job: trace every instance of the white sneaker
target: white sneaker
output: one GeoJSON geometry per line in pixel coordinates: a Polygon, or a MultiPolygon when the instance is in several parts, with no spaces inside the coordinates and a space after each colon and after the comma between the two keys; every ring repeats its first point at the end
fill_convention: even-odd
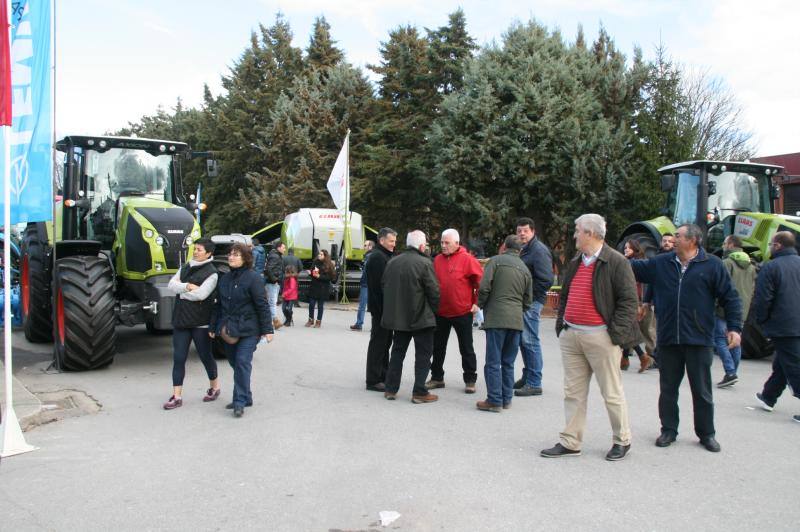
{"type": "Polygon", "coordinates": [[[755,395],[757,400],[758,400],[760,407],[764,410],[768,412],[772,412],[775,408],[766,403],[761,394],[762,393],[756,393],[755,395]]]}

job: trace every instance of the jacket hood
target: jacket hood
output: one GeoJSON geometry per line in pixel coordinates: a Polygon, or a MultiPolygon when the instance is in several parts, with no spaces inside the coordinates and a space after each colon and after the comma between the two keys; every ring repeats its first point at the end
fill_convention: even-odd
{"type": "Polygon", "coordinates": [[[189,262],[190,267],[195,267],[203,265],[210,263],[214,260],[213,257],[210,258],[204,261],[196,261],[192,258],[189,262]]]}
{"type": "Polygon", "coordinates": [[[743,269],[749,267],[751,263],[750,258],[744,251],[732,251],[728,256],[728,258],[732,259],[737,266],[743,269]]]}

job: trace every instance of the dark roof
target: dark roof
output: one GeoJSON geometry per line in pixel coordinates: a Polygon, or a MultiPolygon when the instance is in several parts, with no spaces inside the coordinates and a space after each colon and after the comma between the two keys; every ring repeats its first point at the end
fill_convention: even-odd
{"type": "Polygon", "coordinates": [[[755,162],[775,164],[783,166],[785,170],[785,174],[788,176],[800,176],[800,153],[792,153],[788,154],[774,155],[769,156],[757,157],[750,159],[755,162]]]}
{"type": "Polygon", "coordinates": [[[779,171],[776,173],[782,173],[783,167],[778,165],[748,162],[726,161],[698,160],[671,164],[658,169],[658,173],[665,173],[675,170],[688,168],[695,169],[705,169],[712,172],[722,166],[726,166],[728,171],[749,172],[754,170],[763,172],[768,169],[779,171]]]}

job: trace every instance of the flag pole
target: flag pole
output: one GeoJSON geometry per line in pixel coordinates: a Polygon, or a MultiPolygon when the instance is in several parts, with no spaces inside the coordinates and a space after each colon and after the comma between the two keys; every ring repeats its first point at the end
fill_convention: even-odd
{"type": "Polygon", "coordinates": [[[345,174],[346,178],[345,183],[345,201],[344,224],[344,236],[343,243],[344,249],[342,265],[342,296],[339,303],[346,304],[350,303],[346,291],[347,257],[348,250],[351,246],[349,216],[350,184],[349,159],[349,141],[350,129],[348,128],[345,141],[346,157],[345,174]]]}
{"type": "MultiPolygon", "coordinates": [[[[10,245],[11,213],[10,194],[11,174],[11,158],[10,135],[11,125],[2,125],[4,167],[3,184],[4,201],[3,208],[3,242],[4,258],[3,262],[4,284],[4,351],[5,373],[4,377],[5,391],[5,408],[0,426],[0,458],[32,451],[36,448],[27,444],[22,433],[13,405],[12,343],[11,286],[11,250],[10,245]]],[[[11,49],[11,33],[9,25],[5,29],[7,36],[7,40],[4,44],[9,54],[11,49]]],[[[10,20],[7,0],[2,0],[2,7],[5,15],[4,19],[10,25],[10,20]]]]}

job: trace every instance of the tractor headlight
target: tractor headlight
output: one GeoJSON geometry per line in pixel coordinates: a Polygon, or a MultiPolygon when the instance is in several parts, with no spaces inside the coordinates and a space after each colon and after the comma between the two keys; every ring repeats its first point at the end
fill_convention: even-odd
{"type": "Polygon", "coordinates": [[[191,236],[187,236],[184,241],[184,243],[186,247],[191,246],[193,242],[193,238],[191,236]]]}
{"type": "Polygon", "coordinates": [[[154,232],[152,230],[148,229],[146,229],[144,233],[146,238],[151,238],[154,236],[154,232]]]}
{"type": "Polygon", "coordinates": [[[162,144],[162,145],[159,146],[159,151],[163,153],[166,152],[166,146],[162,144]]]}
{"type": "Polygon", "coordinates": [[[160,236],[156,237],[155,241],[157,245],[161,246],[163,245],[165,241],[163,237],[159,235],[160,236]]]}
{"type": "Polygon", "coordinates": [[[195,229],[192,233],[192,237],[197,238],[200,236],[200,231],[197,229],[195,229]]]}
{"type": "Polygon", "coordinates": [[[155,269],[157,272],[161,272],[163,269],[163,267],[161,263],[155,263],[155,269]]]}

